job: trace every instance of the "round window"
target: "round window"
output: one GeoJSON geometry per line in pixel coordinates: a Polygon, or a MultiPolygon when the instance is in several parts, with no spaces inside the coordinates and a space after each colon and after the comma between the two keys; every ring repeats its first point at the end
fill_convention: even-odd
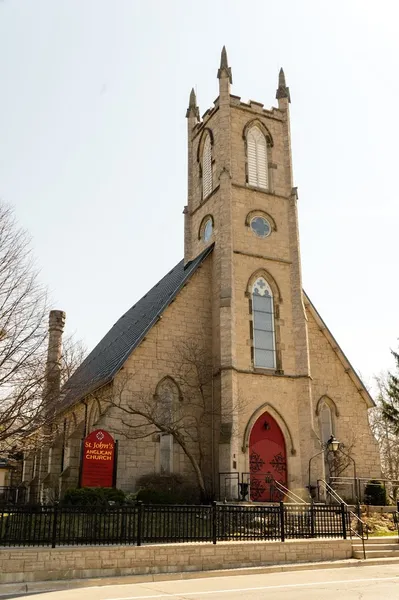
{"type": "Polygon", "coordinates": [[[208,242],[210,239],[212,235],[213,229],[212,219],[210,218],[206,221],[203,232],[203,236],[204,242],[208,242]]]}
{"type": "Polygon", "coordinates": [[[255,216],[251,221],[250,226],[252,231],[259,237],[267,237],[271,232],[271,227],[269,223],[265,218],[260,216],[255,216]]]}

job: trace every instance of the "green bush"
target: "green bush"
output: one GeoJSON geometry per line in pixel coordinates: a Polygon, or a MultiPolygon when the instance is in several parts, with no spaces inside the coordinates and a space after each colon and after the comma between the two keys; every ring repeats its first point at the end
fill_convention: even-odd
{"type": "Polygon", "coordinates": [[[75,506],[92,506],[105,507],[109,506],[109,503],[114,503],[119,505],[124,503],[125,499],[125,494],[122,490],[114,488],[73,488],[66,491],[62,500],[62,505],[75,506]]]}
{"type": "Polygon", "coordinates": [[[193,485],[189,483],[180,475],[174,474],[169,475],[149,474],[139,478],[137,482],[137,500],[141,501],[146,504],[200,504],[200,499],[198,491],[193,485]]]}
{"type": "Polygon", "coordinates": [[[364,500],[367,505],[381,506],[385,506],[387,502],[386,491],[383,485],[380,481],[376,480],[372,480],[367,483],[365,489],[364,500]]]}

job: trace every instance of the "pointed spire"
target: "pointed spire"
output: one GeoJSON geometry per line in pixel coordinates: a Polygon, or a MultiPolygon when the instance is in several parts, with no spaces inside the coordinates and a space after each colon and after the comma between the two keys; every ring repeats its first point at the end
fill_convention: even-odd
{"type": "Polygon", "coordinates": [[[225,73],[229,78],[230,84],[232,84],[232,73],[231,69],[228,65],[227,53],[226,48],[227,47],[223,46],[221,54],[220,68],[219,68],[217,76],[220,80],[222,78],[222,74],[225,73]]]}
{"type": "Polygon", "coordinates": [[[188,118],[193,115],[194,116],[199,120],[199,109],[197,105],[196,95],[195,92],[194,88],[192,88],[190,93],[189,102],[189,106],[186,113],[186,117],[188,118]]]}
{"type": "Polygon", "coordinates": [[[192,88],[190,93],[189,104],[189,108],[196,108],[196,96],[194,88],[192,88]]]}
{"type": "Polygon", "coordinates": [[[222,49],[221,56],[220,68],[228,68],[227,52],[226,49],[225,44],[222,49]]]}
{"type": "Polygon", "coordinates": [[[278,82],[278,88],[276,93],[276,97],[277,99],[282,98],[289,98],[289,89],[286,84],[285,74],[283,68],[280,68],[278,82]]]}
{"type": "Polygon", "coordinates": [[[291,101],[290,98],[290,93],[289,89],[286,85],[285,75],[282,67],[279,72],[278,87],[277,91],[276,92],[276,99],[280,99],[287,98],[289,103],[291,101]]]}

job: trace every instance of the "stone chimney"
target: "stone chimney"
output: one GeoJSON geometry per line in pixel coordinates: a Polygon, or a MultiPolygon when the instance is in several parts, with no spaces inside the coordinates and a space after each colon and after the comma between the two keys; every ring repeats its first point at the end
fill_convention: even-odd
{"type": "Polygon", "coordinates": [[[49,330],[48,347],[46,371],[44,402],[51,408],[57,401],[60,393],[61,379],[61,366],[62,344],[62,336],[65,324],[65,320],[66,316],[65,312],[58,310],[52,310],[49,314],[49,330]]]}

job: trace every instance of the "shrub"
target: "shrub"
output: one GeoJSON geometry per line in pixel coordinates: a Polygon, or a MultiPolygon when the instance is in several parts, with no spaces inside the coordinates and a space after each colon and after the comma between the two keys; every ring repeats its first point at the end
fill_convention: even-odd
{"type": "Polygon", "coordinates": [[[372,480],[367,483],[365,488],[365,492],[364,497],[365,504],[377,506],[385,506],[387,501],[386,495],[386,491],[383,485],[380,481],[376,480],[372,480]]]}
{"type": "Polygon", "coordinates": [[[123,504],[125,499],[125,493],[121,490],[114,488],[73,488],[66,491],[62,500],[62,505],[77,506],[91,506],[106,507],[110,505],[108,503],[123,504]]]}
{"type": "Polygon", "coordinates": [[[168,475],[152,474],[148,474],[139,478],[137,482],[137,499],[147,504],[198,504],[200,500],[198,490],[191,484],[186,481],[181,475],[174,474],[168,475]]]}

